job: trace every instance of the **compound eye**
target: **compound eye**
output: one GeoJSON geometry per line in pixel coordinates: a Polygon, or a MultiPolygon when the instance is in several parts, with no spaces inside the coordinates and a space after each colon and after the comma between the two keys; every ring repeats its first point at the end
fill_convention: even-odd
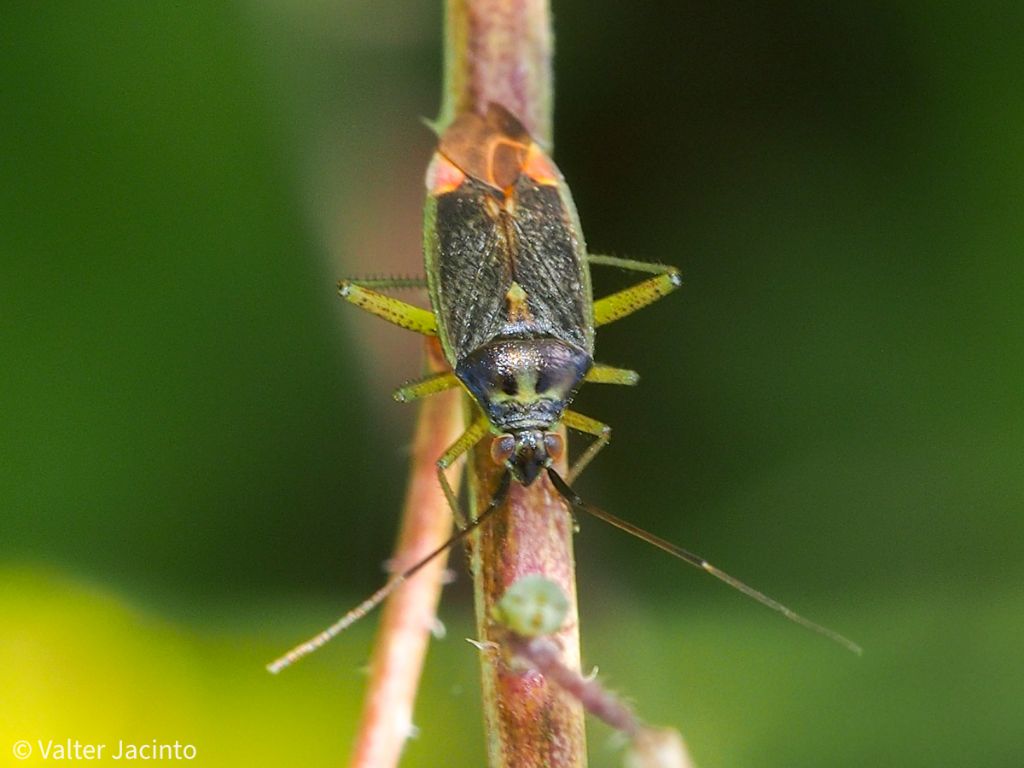
{"type": "Polygon", "coordinates": [[[548,456],[554,461],[558,461],[562,457],[564,450],[564,443],[562,437],[555,433],[546,433],[544,437],[545,448],[548,456]]]}
{"type": "Polygon", "coordinates": [[[496,464],[503,466],[512,458],[515,450],[515,440],[513,436],[505,434],[494,438],[491,445],[491,457],[496,464]]]}

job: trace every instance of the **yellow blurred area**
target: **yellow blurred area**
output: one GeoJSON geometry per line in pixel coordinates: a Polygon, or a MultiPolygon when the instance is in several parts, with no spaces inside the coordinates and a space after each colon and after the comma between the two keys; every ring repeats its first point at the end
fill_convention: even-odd
{"type": "MultiPolygon", "coordinates": [[[[935,765],[963,765],[980,748],[956,737],[957,731],[974,733],[993,766],[992,758],[1013,750],[1012,728],[1023,679],[1014,659],[1022,626],[1021,588],[1008,585],[978,600],[952,590],[946,594],[902,592],[858,604],[801,606],[855,636],[867,649],[859,659],[737,597],[724,612],[673,600],[670,606],[641,595],[608,597],[605,611],[590,611],[585,623],[584,665],[598,665],[605,683],[634,703],[640,716],[653,723],[681,724],[699,765],[757,765],[763,753],[779,764],[806,765],[845,742],[854,753],[878,758],[906,749],[935,765]],[[795,740],[793,723],[809,725],[795,740]]],[[[0,568],[0,765],[42,765],[60,761],[41,759],[39,742],[105,744],[104,758],[88,764],[117,766],[118,743],[194,745],[195,760],[163,761],[207,766],[296,765],[344,765],[356,726],[364,681],[361,671],[376,622],[369,618],[322,652],[275,677],[263,670],[266,662],[330,615],[330,606],[309,605],[282,617],[260,607],[223,610],[209,603],[198,606],[195,621],[164,618],[113,592],[50,569],[23,565],[0,568]],[[23,739],[34,748],[25,761],[12,761],[12,748],[23,739]]],[[[476,650],[460,639],[471,632],[467,618],[459,617],[449,629],[449,640],[433,643],[414,719],[421,732],[407,744],[403,766],[469,766],[483,763],[483,742],[479,716],[476,650]]],[[[591,719],[591,766],[618,766],[621,741],[591,719]]],[[[829,765],[853,764],[836,758],[829,765]]]]}
{"type": "MultiPolygon", "coordinates": [[[[110,591],[82,584],[56,572],[30,567],[9,567],[0,572],[0,612],[5,630],[0,634],[0,764],[9,764],[12,743],[27,739],[36,753],[21,765],[43,764],[37,741],[63,743],[70,739],[85,744],[105,744],[104,757],[89,764],[121,764],[112,758],[120,740],[141,745],[181,743],[195,745],[198,765],[291,765],[347,752],[346,733],[351,731],[358,710],[361,681],[353,666],[349,681],[351,691],[340,695],[337,679],[327,680],[314,668],[275,679],[262,668],[284,641],[255,643],[240,632],[198,630],[146,613],[110,591]]],[[[351,649],[366,649],[366,638],[354,633],[351,649]]]]}

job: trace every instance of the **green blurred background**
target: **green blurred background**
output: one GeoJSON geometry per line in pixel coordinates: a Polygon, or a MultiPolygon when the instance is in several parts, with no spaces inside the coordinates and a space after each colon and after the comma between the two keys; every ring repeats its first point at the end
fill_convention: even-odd
{"type": "MultiPolygon", "coordinates": [[[[642,371],[640,390],[585,389],[578,408],[616,426],[615,441],[579,485],[591,500],[686,547],[866,646],[858,659],[634,540],[587,519],[577,539],[585,659],[650,720],[682,729],[700,766],[1019,766],[1024,764],[1024,563],[1023,383],[1024,17],[1020,4],[740,2],[633,3],[557,0],[556,157],[572,187],[592,250],[678,264],[687,284],[668,300],[599,334],[599,359],[642,371]]],[[[392,403],[389,390],[419,370],[418,341],[337,301],[333,284],[342,274],[418,273],[422,178],[433,140],[419,122],[440,104],[440,3],[275,1],[224,3],[6,3],[0,52],[0,766],[17,739],[189,741],[205,765],[342,765],[355,728],[374,618],[287,674],[272,679],[261,665],[378,586],[396,527],[414,409],[392,403]]],[[[462,575],[441,607],[449,638],[432,646],[405,766],[482,765],[483,743],[468,584],[462,575]]],[[[618,765],[610,731],[591,725],[592,766],[618,765]]],[[[596,277],[601,292],[624,284],[616,273],[596,277]]]]}

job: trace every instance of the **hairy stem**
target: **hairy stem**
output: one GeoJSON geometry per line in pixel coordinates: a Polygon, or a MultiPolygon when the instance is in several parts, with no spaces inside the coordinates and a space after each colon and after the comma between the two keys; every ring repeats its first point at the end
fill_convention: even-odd
{"type": "MultiPolygon", "coordinates": [[[[468,110],[483,111],[489,103],[499,103],[517,116],[536,140],[550,147],[552,140],[552,40],[548,0],[448,0],[446,28],[446,92],[439,123],[442,129],[455,115],[468,110]]],[[[542,574],[558,584],[570,601],[567,624],[552,638],[562,650],[562,663],[571,669],[579,670],[579,639],[572,543],[573,521],[565,505],[543,476],[527,489],[514,483],[503,509],[468,542],[474,583],[478,638],[487,650],[502,642],[502,630],[490,619],[495,605],[513,582],[527,574],[542,574]]],[[[579,701],[537,672],[513,668],[502,653],[486,650],[481,652],[485,724],[490,768],[582,768],[586,763],[583,709],[579,701]]],[[[477,514],[489,504],[502,470],[491,460],[486,440],[472,452],[468,467],[471,502],[477,514]]]]}

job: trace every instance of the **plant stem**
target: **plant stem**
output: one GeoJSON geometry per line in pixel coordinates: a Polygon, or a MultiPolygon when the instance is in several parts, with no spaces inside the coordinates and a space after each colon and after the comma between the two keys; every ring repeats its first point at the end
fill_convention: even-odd
{"type": "MultiPolygon", "coordinates": [[[[474,538],[471,548],[471,568],[474,580],[478,639],[486,644],[502,645],[505,633],[491,619],[494,606],[514,581],[528,574],[541,574],[557,583],[569,599],[568,620],[561,630],[550,636],[562,651],[562,664],[578,672],[580,664],[578,621],[572,548],[573,521],[561,500],[543,477],[528,488],[513,483],[506,505],[474,538]]],[[[491,768],[583,768],[586,764],[586,752],[583,708],[580,702],[535,670],[525,671],[510,664],[505,654],[491,650],[481,652],[484,713],[491,768]]],[[[487,447],[475,450],[470,467],[471,494],[477,511],[490,499],[498,482],[487,447]]]]}
{"type": "Polygon", "coordinates": [[[445,91],[439,123],[442,130],[457,114],[467,111],[483,112],[489,103],[500,103],[517,117],[533,138],[550,148],[552,141],[553,82],[552,73],[552,38],[548,0],[447,0],[445,39],[445,91]]]}
{"type": "MultiPolygon", "coordinates": [[[[552,142],[552,40],[548,0],[448,0],[446,26],[446,91],[439,126],[442,130],[455,115],[468,110],[483,111],[490,102],[500,104],[516,115],[535,139],[549,147],[552,142]]],[[[578,672],[580,655],[572,541],[573,521],[565,505],[543,476],[527,489],[514,482],[504,507],[468,542],[474,584],[478,638],[487,648],[502,642],[502,631],[491,619],[493,607],[512,583],[526,574],[541,574],[557,582],[570,601],[567,623],[552,639],[561,648],[563,665],[578,672]]],[[[582,704],[536,671],[525,672],[508,664],[504,654],[486,650],[481,653],[484,712],[490,768],[581,768],[587,764],[582,704]]],[[[503,470],[492,461],[486,440],[473,451],[468,465],[470,497],[477,515],[489,503],[503,470]]]]}
{"type": "MultiPolygon", "coordinates": [[[[441,590],[447,557],[437,558],[394,592],[385,604],[371,662],[369,682],[361,721],[350,764],[351,768],[390,768],[397,765],[402,748],[412,732],[412,709],[441,590]]],[[[435,475],[436,458],[457,438],[462,428],[458,392],[450,391],[422,400],[414,438],[411,471],[400,532],[389,571],[396,573],[413,564],[446,540],[451,534],[452,514],[435,475]]],[[[436,372],[448,368],[435,338],[426,342],[427,372],[436,372]]]]}
{"type": "Polygon", "coordinates": [[[584,677],[578,671],[565,667],[560,647],[547,636],[527,638],[512,633],[506,643],[510,651],[528,662],[530,667],[539,671],[579,701],[587,711],[630,738],[635,737],[641,728],[641,723],[631,708],[619,697],[610,692],[595,676],[584,677]]]}
{"type": "MultiPolygon", "coordinates": [[[[552,143],[552,98],[550,13],[547,0],[448,0],[446,17],[445,92],[438,127],[441,131],[457,114],[469,110],[481,111],[490,103],[500,103],[518,117],[533,137],[549,148],[552,143]]],[[[579,644],[572,545],[573,518],[543,477],[527,490],[514,483],[505,506],[470,543],[479,639],[494,642],[500,639],[489,618],[493,606],[511,583],[526,573],[541,573],[556,581],[570,598],[569,620],[555,638],[563,650],[562,664],[579,670],[579,644]]],[[[392,595],[386,604],[373,656],[366,703],[352,759],[351,768],[388,768],[396,765],[411,728],[412,706],[441,587],[444,564],[440,557],[392,595]]],[[[586,764],[582,705],[538,673],[512,670],[499,653],[482,653],[485,719],[491,768],[583,768],[586,764]]],[[[420,405],[409,488],[393,568],[411,563],[446,539],[450,532],[451,515],[434,473],[435,460],[458,436],[461,423],[458,392],[433,395],[420,405]]],[[[470,497],[477,512],[488,503],[497,483],[499,470],[483,445],[469,457],[470,497]]],[[[429,371],[444,369],[437,346],[428,344],[429,371]]],[[[464,398],[463,409],[474,407],[464,398]]]]}

